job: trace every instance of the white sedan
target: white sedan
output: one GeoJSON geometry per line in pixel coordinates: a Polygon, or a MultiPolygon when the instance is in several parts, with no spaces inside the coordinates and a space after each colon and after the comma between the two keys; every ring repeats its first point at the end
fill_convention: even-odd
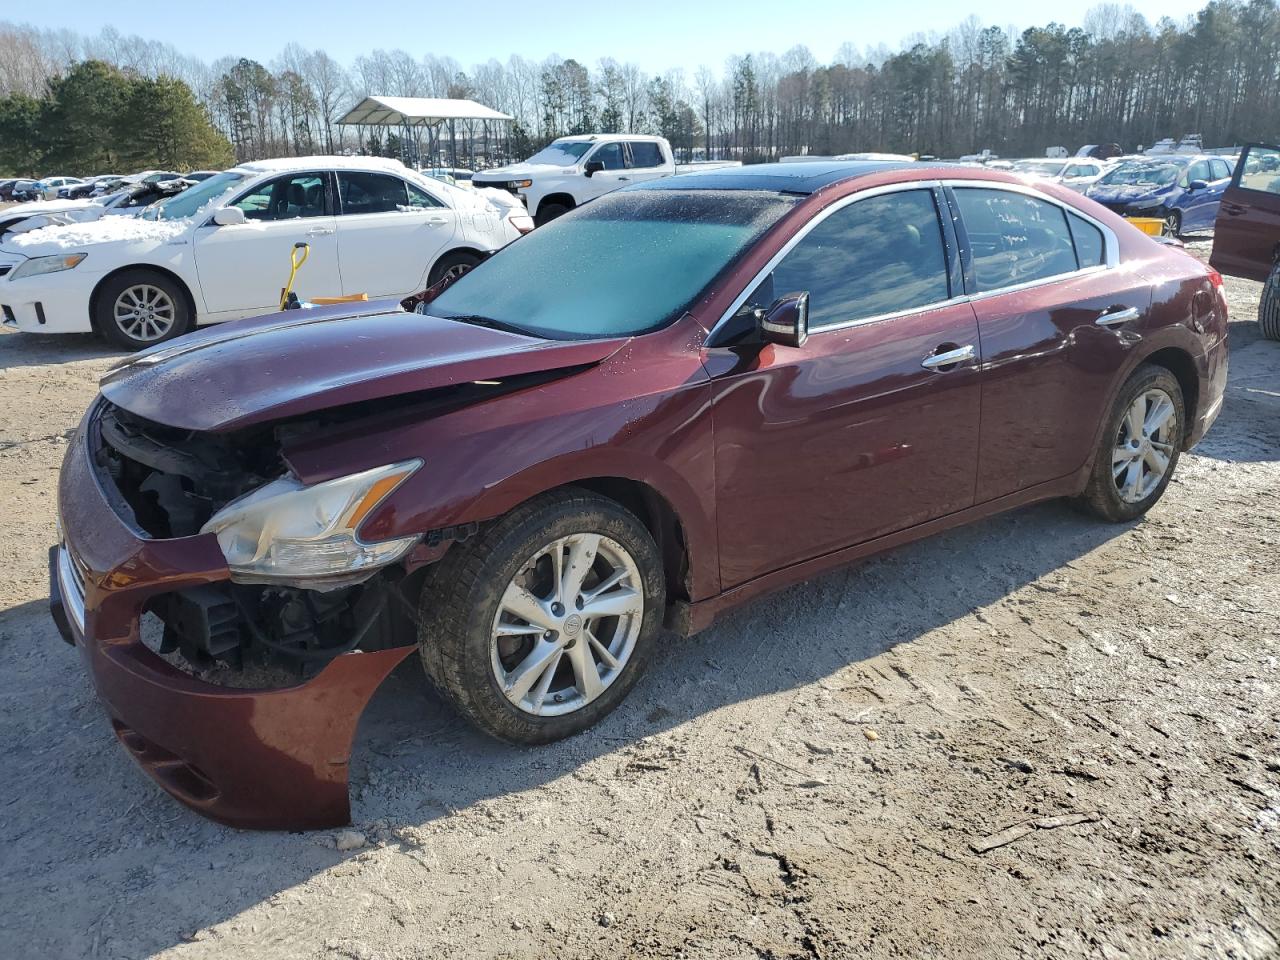
{"type": "Polygon", "coordinates": [[[412,172],[396,161],[371,158],[309,157],[247,163],[214,176],[148,210],[146,219],[110,217],[91,222],[48,227],[13,236],[0,244],[0,308],[5,326],[32,333],[98,332],[119,346],[134,350],[169,339],[202,324],[255,316],[276,310],[295,243],[306,242],[311,251],[294,284],[301,298],[359,295],[402,298],[453,274],[460,274],[534,226],[515,198],[481,196],[412,172]]]}
{"type": "Polygon", "coordinates": [[[1011,166],[1012,172],[1025,174],[1034,178],[1052,181],[1081,192],[1094,183],[1111,165],[1106,162],[1090,158],[1044,159],[1038,158],[1014,161],[1011,166]]]}

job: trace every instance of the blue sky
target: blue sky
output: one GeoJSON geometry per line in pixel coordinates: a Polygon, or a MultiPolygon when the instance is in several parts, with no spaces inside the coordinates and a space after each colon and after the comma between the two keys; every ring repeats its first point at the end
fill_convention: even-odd
{"type": "MultiPolygon", "coordinates": [[[[228,54],[268,61],[289,41],[325,50],[345,64],[371,49],[400,47],[414,54],[452,55],[464,65],[517,53],[537,61],[553,53],[593,63],[604,55],[634,61],[650,72],[684,65],[690,74],[701,63],[718,69],[730,53],[766,50],[780,53],[797,44],[806,44],[821,63],[830,61],[841,43],[848,41],[863,49],[881,43],[896,49],[907,38],[917,33],[944,32],[973,12],[986,25],[1025,27],[1056,20],[1070,26],[1080,25],[1092,1],[1080,4],[990,0],[968,7],[944,0],[891,3],[860,0],[626,0],[487,0],[441,3],[392,0],[315,0],[254,2],[104,3],[100,0],[59,0],[35,26],[54,28],[68,26],[91,34],[111,23],[121,32],[169,42],[184,52],[210,60],[228,54]]],[[[1132,6],[1153,21],[1165,14],[1179,20],[1204,6],[1201,0],[1132,0],[1132,6]]],[[[21,13],[5,11],[0,18],[25,19],[21,13]]],[[[39,6],[19,5],[24,12],[40,10],[39,6]]]]}

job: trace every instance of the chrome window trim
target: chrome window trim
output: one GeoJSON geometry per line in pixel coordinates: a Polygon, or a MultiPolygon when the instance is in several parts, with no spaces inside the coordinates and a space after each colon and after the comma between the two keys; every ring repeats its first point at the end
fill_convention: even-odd
{"type": "MultiPolygon", "coordinates": [[[[830,324],[809,329],[810,337],[910,315],[920,314],[967,302],[984,300],[992,297],[1108,270],[1119,265],[1119,241],[1111,228],[1085,212],[1045,194],[1027,185],[998,181],[933,179],[890,184],[855,193],[836,202],[821,211],[803,227],[761,268],[722,314],[708,334],[707,340],[712,340],[718,332],[741,307],[758,285],[810,232],[831,215],[860,200],[907,190],[935,190],[943,187],[993,189],[1025,194],[1058,207],[1066,214],[1075,214],[1103,232],[1105,263],[1018,284],[972,294],[965,293],[942,300],[902,310],[830,324]]],[[[949,211],[938,210],[940,217],[949,211]]]]}

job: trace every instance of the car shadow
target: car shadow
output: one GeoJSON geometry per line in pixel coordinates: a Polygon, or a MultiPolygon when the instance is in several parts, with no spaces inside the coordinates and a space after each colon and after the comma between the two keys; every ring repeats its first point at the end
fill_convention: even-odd
{"type": "Polygon", "coordinates": [[[128,356],[127,352],[111,346],[94,334],[37,334],[7,330],[0,333],[0,369],[39,366],[128,356]]]}
{"type": "MultiPolygon", "coordinates": [[[[681,725],[726,707],[814,683],[905,642],[946,642],[935,631],[1073,562],[1131,527],[1090,521],[1056,501],[1023,509],[932,538],[754,602],[690,639],[664,635],[653,662],[628,699],[598,726],[574,738],[542,748],[519,748],[492,740],[472,730],[432,693],[415,658],[405,662],[380,689],[361,724],[351,769],[354,822],[396,845],[398,836],[494,798],[538,788],[606,755],[642,764],[655,736],[678,732],[681,725]]],[[[9,918],[0,940],[0,955],[22,955],[22,946],[47,943],[49,955],[87,956],[99,931],[58,929],[61,915],[107,916],[144,938],[127,946],[131,955],[151,955],[330,869],[347,858],[323,835],[241,832],[210,823],[177,804],[138,771],[114,741],[73,650],[60,641],[41,602],[29,602],[0,615],[0,705],[9,719],[9,769],[23,773],[0,784],[0,845],[10,853],[0,871],[0,908],[9,918]]]]}

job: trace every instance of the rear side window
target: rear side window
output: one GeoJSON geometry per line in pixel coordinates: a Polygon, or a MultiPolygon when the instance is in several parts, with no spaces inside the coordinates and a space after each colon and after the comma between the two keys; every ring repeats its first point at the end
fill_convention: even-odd
{"type": "Polygon", "coordinates": [[[809,292],[809,325],[813,329],[912,309],[947,300],[950,296],[941,227],[931,190],[907,190],[859,200],[833,213],[807,234],[772,271],[773,297],[799,292],[809,292]]]}
{"type": "Polygon", "coordinates": [[[1073,272],[1077,269],[1075,245],[1063,210],[1058,206],[1027,195],[998,189],[976,188],[955,188],[955,194],[969,242],[976,292],[990,291],[1073,272]]]}
{"type": "Polygon", "coordinates": [[[392,212],[408,206],[408,195],[405,182],[397,177],[377,173],[342,171],[337,176],[342,213],[346,215],[392,212]]]}
{"type": "Polygon", "coordinates": [[[1250,147],[1240,161],[1242,167],[1238,184],[1241,188],[1280,195],[1280,149],[1267,147],[1250,147]]]}
{"type": "Polygon", "coordinates": [[[1084,268],[1105,264],[1105,244],[1101,229],[1074,213],[1069,213],[1068,218],[1071,234],[1074,241],[1079,267],[1084,268]]]}
{"type": "Polygon", "coordinates": [[[661,166],[663,162],[661,151],[657,143],[650,142],[629,142],[631,157],[631,168],[648,168],[661,166]]]}

